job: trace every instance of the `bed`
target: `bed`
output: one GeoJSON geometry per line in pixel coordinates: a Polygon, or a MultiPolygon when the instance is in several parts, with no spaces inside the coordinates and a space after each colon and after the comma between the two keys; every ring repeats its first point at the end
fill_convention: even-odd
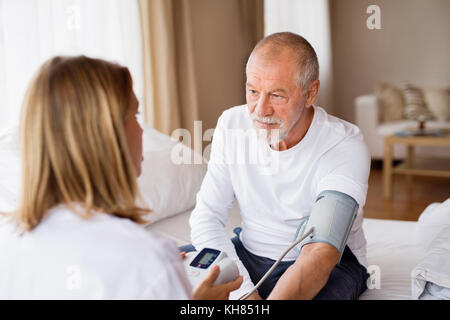
{"type": "MultiPolygon", "coordinates": [[[[368,284],[370,288],[360,296],[361,300],[411,299],[411,271],[418,262],[423,254],[421,247],[416,244],[415,238],[417,222],[371,219],[365,218],[363,224],[367,242],[369,271],[373,271],[368,284]]],[[[158,221],[146,228],[174,241],[180,246],[190,242],[189,216],[191,209],[183,213],[158,221]]],[[[231,238],[233,228],[240,225],[239,207],[236,203],[230,213],[226,228],[231,238]]]]}
{"type": "MultiPolygon", "coordinates": [[[[369,289],[361,295],[360,299],[416,299],[426,297],[433,299],[437,296],[450,300],[450,199],[441,204],[430,204],[417,222],[370,219],[364,219],[363,225],[367,241],[367,250],[368,270],[371,276],[368,282],[369,289]],[[427,285],[438,286],[426,289],[427,285]]],[[[199,189],[206,171],[206,163],[178,163],[173,159],[181,155],[190,159],[196,156],[194,151],[181,143],[143,124],[144,131],[143,142],[144,160],[142,164],[142,174],[137,181],[141,191],[142,199],[155,213],[152,217],[153,223],[146,227],[151,231],[173,240],[178,246],[190,243],[189,215],[195,204],[196,194],[199,189]]],[[[13,127],[0,132],[0,211],[8,212],[16,208],[20,185],[20,157],[17,127],[13,127]]],[[[239,205],[235,203],[228,218],[226,229],[231,238],[233,228],[240,225],[239,205]]]]}

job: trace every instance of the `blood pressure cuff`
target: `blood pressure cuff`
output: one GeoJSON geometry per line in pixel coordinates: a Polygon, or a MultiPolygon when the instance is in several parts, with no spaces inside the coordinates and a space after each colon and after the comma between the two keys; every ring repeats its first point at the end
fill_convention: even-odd
{"type": "Polygon", "coordinates": [[[339,252],[339,263],[346,245],[347,239],[357,213],[358,207],[358,203],[350,196],[344,193],[332,190],[327,190],[320,193],[313,206],[310,216],[303,219],[298,227],[294,241],[302,237],[305,231],[313,227],[313,232],[295,247],[296,251],[300,252],[302,247],[307,244],[316,242],[327,243],[336,248],[339,252]]]}

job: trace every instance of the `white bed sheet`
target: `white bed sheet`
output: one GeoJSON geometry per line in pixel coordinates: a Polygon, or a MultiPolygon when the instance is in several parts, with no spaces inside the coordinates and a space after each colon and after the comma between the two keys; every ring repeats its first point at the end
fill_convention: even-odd
{"type": "Polygon", "coordinates": [[[392,220],[369,219],[365,218],[363,225],[367,241],[367,258],[369,266],[374,265],[379,266],[381,285],[379,289],[369,289],[361,295],[360,300],[411,300],[411,271],[424,254],[422,247],[416,242],[416,234],[417,222],[392,220]]]}
{"type": "MultiPolygon", "coordinates": [[[[359,299],[363,300],[407,300],[411,299],[411,271],[418,262],[424,253],[421,248],[416,242],[416,228],[417,222],[390,220],[371,219],[365,218],[363,224],[364,229],[367,241],[367,256],[368,264],[378,266],[380,273],[380,284],[379,288],[369,289],[364,292],[359,299]]],[[[179,246],[190,243],[190,235],[189,218],[191,210],[183,213],[157,222],[147,227],[148,229],[165,237],[174,240],[179,246]]],[[[232,231],[235,227],[240,225],[239,207],[236,203],[230,213],[226,228],[231,238],[233,235],[232,231]]]]}
{"type": "MultiPolygon", "coordinates": [[[[167,238],[172,239],[179,246],[191,243],[190,242],[190,232],[189,219],[192,209],[187,211],[163,220],[158,221],[146,227],[148,229],[167,238]]],[[[234,227],[240,226],[241,221],[239,212],[239,208],[236,201],[235,204],[231,210],[228,219],[226,226],[226,229],[230,236],[230,237],[234,236],[233,231],[234,227]]]]}

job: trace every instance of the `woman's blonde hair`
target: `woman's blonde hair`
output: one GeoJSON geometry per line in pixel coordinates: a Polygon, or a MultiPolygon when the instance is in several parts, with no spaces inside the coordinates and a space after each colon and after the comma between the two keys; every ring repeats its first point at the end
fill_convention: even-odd
{"type": "Polygon", "coordinates": [[[61,203],[69,205],[79,214],[84,217],[89,217],[92,209],[132,220],[138,223],[147,222],[143,217],[151,211],[137,206],[136,201],[139,197],[136,172],[128,148],[124,127],[124,120],[129,110],[133,92],[131,75],[127,68],[103,60],[89,58],[84,56],[70,57],[57,56],[44,63],[28,88],[22,107],[21,122],[22,183],[21,198],[18,209],[13,216],[25,230],[31,230],[39,224],[47,210],[61,203]],[[81,213],[75,204],[80,204],[83,209],[81,213]]]}

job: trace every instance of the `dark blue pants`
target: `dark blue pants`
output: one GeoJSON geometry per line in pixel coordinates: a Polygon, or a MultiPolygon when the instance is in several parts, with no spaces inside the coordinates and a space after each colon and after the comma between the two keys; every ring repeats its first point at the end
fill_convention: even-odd
{"type": "MultiPolygon", "coordinates": [[[[314,299],[317,300],[353,300],[358,298],[366,289],[366,282],[369,276],[365,267],[360,264],[350,249],[346,246],[343,254],[340,263],[334,267],[326,284],[314,299]]],[[[239,238],[241,228],[235,228],[234,232],[237,236],[231,239],[237,254],[240,259],[249,273],[250,277],[254,284],[260,280],[275,261],[265,257],[258,256],[248,251],[243,245],[239,238]]],[[[278,280],[286,270],[295,261],[282,261],[258,289],[259,294],[263,299],[267,298],[278,280]]],[[[196,250],[191,244],[180,247],[180,251],[190,252],[196,250]]]]}

